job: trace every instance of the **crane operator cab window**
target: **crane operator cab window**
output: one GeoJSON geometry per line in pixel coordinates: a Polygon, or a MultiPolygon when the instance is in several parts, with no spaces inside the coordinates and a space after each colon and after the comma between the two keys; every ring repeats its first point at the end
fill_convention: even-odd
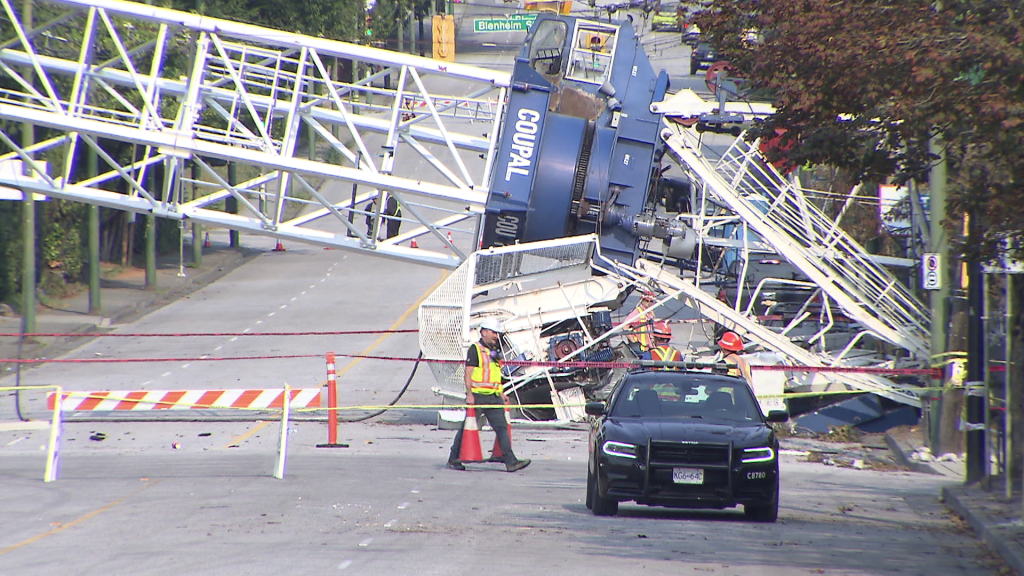
{"type": "Polygon", "coordinates": [[[571,46],[570,64],[566,78],[600,85],[609,79],[612,65],[617,28],[594,22],[578,21],[571,46]]]}
{"type": "Polygon", "coordinates": [[[562,54],[565,48],[566,38],[568,34],[568,25],[564,22],[553,20],[543,20],[539,23],[530,43],[529,61],[532,68],[541,74],[552,75],[557,75],[561,73],[563,62],[562,54]]]}

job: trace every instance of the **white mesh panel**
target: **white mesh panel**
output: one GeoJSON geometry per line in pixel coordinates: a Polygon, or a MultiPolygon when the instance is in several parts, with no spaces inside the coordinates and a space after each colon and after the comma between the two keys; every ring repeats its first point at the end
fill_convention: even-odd
{"type": "MultiPolygon", "coordinates": [[[[578,237],[496,248],[474,253],[464,262],[433,292],[424,300],[419,309],[419,344],[425,360],[464,360],[469,344],[472,294],[482,291],[481,287],[521,279],[525,277],[576,267],[588,266],[597,243],[593,236],[578,237]]],[[[464,370],[462,364],[449,364],[429,363],[435,379],[442,388],[461,391],[464,387],[464,370]]],[[[516,316],[516,311],[503,311],[509,317],[516,316]]],[[[519,353],[515,350],[511,350],[512,356],[519,353]]]]}

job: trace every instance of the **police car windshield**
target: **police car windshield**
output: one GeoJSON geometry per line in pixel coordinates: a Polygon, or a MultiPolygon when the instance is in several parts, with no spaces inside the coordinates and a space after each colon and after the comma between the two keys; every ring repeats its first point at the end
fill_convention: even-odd
{"type": "Polygon", "coordinates": [[[629,418],[693,418],[741,421],[760,421],[760,411],[745,382],[723,378],[707,379],[697,382],[675,378],[657,378],[655,374],[650,377],[632,379],[623,383],[623,388],[617,396],[610,416],[629,418]]]}

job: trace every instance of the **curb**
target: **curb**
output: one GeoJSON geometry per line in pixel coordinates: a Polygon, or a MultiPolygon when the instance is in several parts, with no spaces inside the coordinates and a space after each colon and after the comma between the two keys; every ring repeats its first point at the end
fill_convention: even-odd
{"type": "Polygon", "coordinates": [[[894,457],[900,465],[913,471],[926,474],[941,475],[941,473],[932,468],[931,465],[908,458],[903,448],[898,441],[889,434],[885,434],[884,437],[886,443],[894,457]]]}
{"type": "Polygon", "coordinates": [[[940,492],[942,500],[948,508],[963,518],[981,539],[986,544],[1002,557],[1005,562],[1019,574],[1024,574],[1024,546],[1010,533],[1016,528],[1019,532],[1021,524],[1017,523],[990,523],[974,512],[969,502],[970,498],[960,486],[953,487],[943,486],[940,492]]]}
{"type": "MultiPolygon", "coordinates": [[[[151,297],[103,316],[104,323],[71,327],[65,330],[69,333],[100,336],[113,324],[122,323],[135,316],[147,313],[171,303],[176,299],[212,283],[242,265],[262,254],[262,250],[250,249],[245,247],[223,252],[226,256],[222,263],[208,269],[196,269],[194,276],[188,278],[183,282],[162,292],[154,292],[151,297]]],[[[62,338],[44,345],[48,356],[65,354],[84,344],[92,338],[62,338]]],[[[0,377],[9,376],[10,364],[0,364],[0,377]]],[[[37,352],[43,348],[35,345],[29,345],[24,348],[27,355],[37,352]]]]}

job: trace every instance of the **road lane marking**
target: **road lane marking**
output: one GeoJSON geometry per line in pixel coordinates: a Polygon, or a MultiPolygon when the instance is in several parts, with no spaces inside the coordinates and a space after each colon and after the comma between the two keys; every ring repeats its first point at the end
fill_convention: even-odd
{"type": "Polygon", "coordinates": [[[372,543],[373,539],[374,538],[367,538],[365,539],[359,543],[359,547],[369,547],[370,543],[372,543]]]}
{"type": "Polygon", "coordinates": [[[232,437],[232,441],[228,444],[220,449],[227,449],[234,445],[240,446],[241,442],[242,442],[270,423],[269,421],[263,421],[258,423],[255,427],[244,434],[240,436],[232,437]]]}
{"type": "Polygon", "coordinates": [[[172,372],[166,372],[162,374],[161,377],[166,377],[174,373],[172,372]]]}
{"type": "Polygon", "coordinates": [[[389,528],[398,520],[396,519],[392,519],[383,525],[384,528],[389,528]]]}
{"type": "Polygon", "coordinates": [[[346,559],[339,564],[338,567],[339,570],[343,570],[349,567],[353,562],[351,559],[346,559]]]}
{"type": "MultiPolygon", "coordinates": [[[[417,310],[419,305],[447,278],[447,273],[443,273],[440,278],[436,283],[426,290],[424,294],[415,302],[392,324],[389,330],[395,330],[399,328],[413,311],[417,310]]],[[[360,357],[368,355],[387,338],[392,335],[389,333],[383,334],[368,347],[360,353],[360,357]]],[[[336,378],[338,378],[362,360],[364,358],[355,358],[336,373],[336,378]]]]}
{"type": "Polygon", "coordinates": [[[409,502],[404,502],[397,506],[399,510],[403,510],[405,509],[409,506],[409,502]]]}
{"type": "Polygon", "coordinates": [[[73,521],[63,524],[49,531],[27,539],[2,549],[0,549],[0,556],[37,541],[60,532],[92,518],[111,509],[135,495],[152,486],[159,483],[162,480],[156,480],[145,483],[145,485],[123,497],[116,500],[73,521]]]}
{"type": "Polygon", "coordinates": [[[24,440],[28,439],[28,437],[21,437],[7,443],[6,446],[11,446],[20,442],[24,440]]]}

